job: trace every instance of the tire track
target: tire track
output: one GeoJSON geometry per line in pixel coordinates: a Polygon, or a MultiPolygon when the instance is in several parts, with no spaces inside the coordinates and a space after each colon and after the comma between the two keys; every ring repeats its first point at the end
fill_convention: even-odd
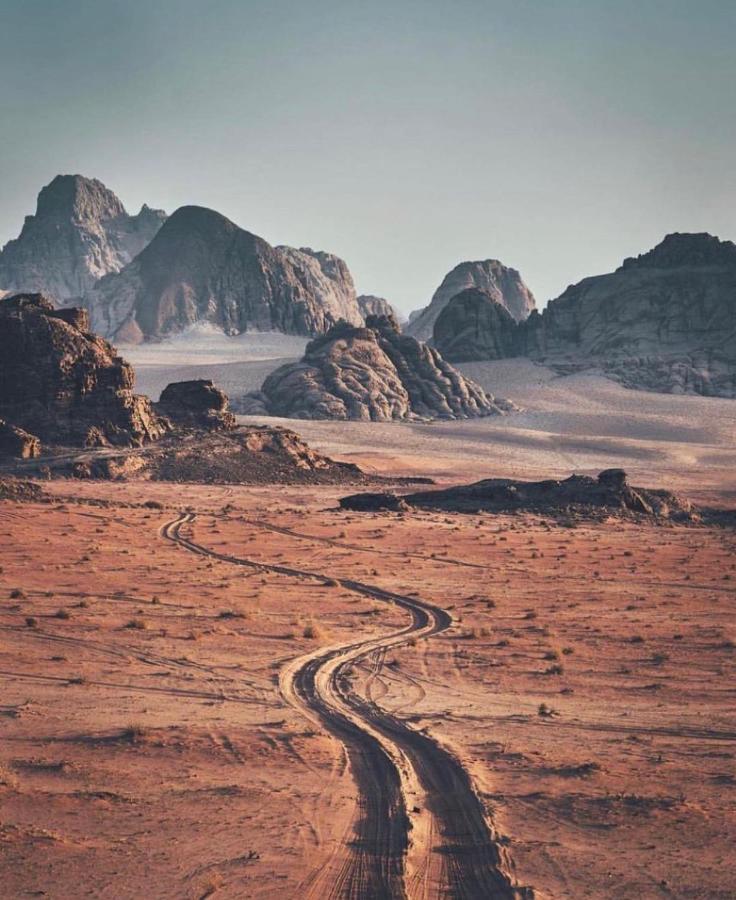
{"type": "MultiPolygon", "coordinates": [[[[360,796],[356,838],[349,847],[343,845],[324,869],[303,883],[305,898],[324,900],[428,900],[435,897],[452,897],[461,900],[503,900],[534,897],[531,890],[514,886],[509,861],[469,776],[457,758],[426,735],[413,729],[353,690],[349,674],[351,667],[375,653],[379,661],[387,649],[399,647],[412,639],[440,634],[453,624],[452,616],[439,606],[351,579],[338,579],[343,587],[372,599],[393,604],[409,614],[409,624],[389,634],[316,650],[289,663],[280,674],[280,690],[285,699],[303,714],[328,730],[345,745],[360,796]]],[[[333,577],[278,564],[266,564],[211,550],[182,534],[182,528],[195,520],[194,513],[186,513],[160,527],[161,536],[195,553],[235,564],[296,578],[334,583],[333,577]]]]}

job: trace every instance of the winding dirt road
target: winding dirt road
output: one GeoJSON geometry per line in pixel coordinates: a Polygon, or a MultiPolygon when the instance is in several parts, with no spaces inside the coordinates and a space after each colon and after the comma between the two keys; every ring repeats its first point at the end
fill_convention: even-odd
{"type": "MultiPolygon", "coordinates": [[[[341,586],[375,600],[390,603],[408,613],[409,620],[403,628],[382,636],[320,649],[290,662],[280,673],[280,689],[285,700],[341,741],[347,750],[360,797],[360,812],[353,839],[348,834],[328,864],[308,876],[302,883],[300,896],[313,900],[367,900],[457,898],[461,900],[501,900],[533,897],[531,890],[514,886],[508,859],[468,774],[457,758],[427,735],[413,729],[352,689],[350,668],[373,655],[379,668],[385,652],[419,637],[431,637],[451,627],[453,618],[439,606],[351,579],[340,579],[341,586]]],[[[295,577],[334,583],[331,576],[281,565],[258,562],[213,551],[183,533],[195,520],[194,513],[183,513],[160,529],[161,536],[192,552],[238,565],[295,577]]]]}

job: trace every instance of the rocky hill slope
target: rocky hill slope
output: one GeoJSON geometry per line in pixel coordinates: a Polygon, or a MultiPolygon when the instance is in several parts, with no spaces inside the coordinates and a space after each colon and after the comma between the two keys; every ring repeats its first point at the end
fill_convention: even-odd
{"type": "Polygon", "coordinates": [[[0,253],[0,289],[11,292],[44,292],[60,305],[87,292],[101,276],[121,270],[150,242],[166,218],[165,212],[144,206],[137,215],[129,215],[116,195],[97,180],[77,175],[59,175],[39,193],[36,214],[27,216],[19,237],[8,242],[0,253]]]}
{"type": "Polygon", "coordinates": [[[447,274],[435,292],[428,306],[412,315],[404,331],[420,340],[428,340],[432,338],[435,321],[450,299],[465,289],[476,288],[487,292],[496,302],[505,307],[516,321],[523,321],[535,308],[535,299],[517,271],[504,265],[497,260],[490,259],[485,261],[463,262],[447,274]]]}
{"type": "Polygon", "coordinates": [[[488,359],[524,355],[566,371],[598,368],[628,386],[658,391],[736,397],[736,244],[705,234],[670,234],[650,252],[625,261],[614,273],[587,278],[569,288],[540,314],[535,312],[520,324],[511,323],[486,296],[465,294],[455,297],[435,326],[437,348],[451,360],[488,359]]]}
{"type": "Polygon", "coordinates": [[[255,330],[310,335],[323,333],[341,319],[357,324],[362,322],[352,280],[344,262],[331,255],[306,249],[276,248],[214,211],[189,205],[176,210],[142,253],[119,273],[103,278],[84,300],[90,310],[94,329],[124,342],[163,336],[180,331],[197,322],[209,322],[230,335],[255,330]]]}
{"type": "Polygon", "coordinates": [[[379,420],[426,418],[465,418],[502,413],[514,407],[506,401],[497,400],[445,362],[436,350],[412,338],[400,334],[396,321],[388,317],[369,316],[364,327],[356,327],[341,323],[332,328],[327,334],[310,342],[301,361],[280,367],[266,379],[259,393],[246,397],[239,411],[256,414],[260,413],[293,418],[379,420]]]}
{"type": "MultiPolygon", "coordinates": [[[[86,311],[77,309],[55,310],[50,300],[39,294],[20,294],[0,299],[0,418],[10,425],[46,442],[89,446],[135,445],[160,437],[167,429],[167,423],[154,412],[148,399],[133,394],[134,377],[132,369],[108,342],[90,333],[86,311]]],[[[37,451],[25,455],[38,456],[37,451]]]]}

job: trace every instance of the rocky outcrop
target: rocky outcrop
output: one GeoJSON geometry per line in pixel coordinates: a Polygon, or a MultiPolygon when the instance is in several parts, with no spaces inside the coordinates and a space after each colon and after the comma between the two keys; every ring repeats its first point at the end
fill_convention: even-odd
{"type": "Polygon", "coordinates": [[[518,325],[505,307],[499,303],[486,291],[476,288],[468,288],[452,298],[440,313],[434,325],[433,344],[449,362],[464,362],[478,360],[492,360],[516,355],[518,325]]]}
{"type": "Polygon", "coordinates": [[[625,261],[621,267],[611,274],[586,278],[549,303],[542,313],[535,312],[514,327],[477,298],[467,308],[462,300],[437,324],[436,341],[450,359],[493,359],[502,356],[524,355],[565,372],[593,369],[604,372],[629,387],[676,393],[697,393],[712,396],[736,397],[736,245],[705,234],[670,234],[650,252],[625,261]],[[476,331],[472,320],[477,314],[479,325],[476,331]]]}
{"type": "Polygon", "coordinates": [[[89,333],[86,313],[76,310],[55,310],[50,300],[40,294],[21,294],[0,299],[0,417],[48,443],[100,446],[109,444],[136,445],[161,436],[168,426],[154,412],[147,398],[133,395],[134,372],[107,341],[89,333]]]}
{"type": "Polygon", "coordinates": [[[145,249],[118,274],[106,276],[84,300],[91,312],[93,328],[101,333],[131,340],[169,335],[199,322],[209,322],[230,335],[252,330],[311,335],[324,332],[342,318],[357,324],[361,319],[348,269],[338,257],[312,251],[273,247],[263,239],[238,227],[218,212],[190,205],[176,210],[145,249]]]}
{"type": "Polygon", "coordinates": [[[463,262],[447,274],[433,296],[428,306],[411,317],[405,329],[406,333],[425,341],[432,338],[434,325],[440,313],[451,299],[462,291],[471,288],[477,288],[487,292],[497,303],[506,308],[516,321],[523,321],[535,307],[535,299],[517,271],[504,265],[497,260],[490,259],[485,261],[463,262]]]}
{"type": "Polygon", "coordinates": [[[137,215],[130,216],[119,199],[99,181],[78,175],[60,175],[40,191],[35,215],[27,216],[19,237],[8,242],[0,254],[0,288],[10,292],[43,292],[54,300],[57,305],[81,296],[91,289],[99,277],[121,270],[151,241],[166,217],[164,212],[144,206],[137,215]]]}
{"type": "Polygon", "coordinates": [[[396,321],[390,318],[369,316],[365,327],[355,327],[340,322],[325,335],[310,342],[301,361],[283,366],[267,377],[260,392],[239,405],[241,411],[307,419],[404,420],[419,418],[467,418],[504,412],[514,407],[506,401],[497,400],[445,362],[437,351],[413,338],[400,335],[396,321]]]}
{"type": "Polygon", "coordinates": [[[178,426],[200,428],[208,430],[229,429],[234,428],[236,424],[235,416],[228,410],[229,401],[226,394],[209,380],[192,380],[172,383],[165,387],[156,406],[157,410],[178,426]]]}
{"type": "Polygon", "coordinates": [[[401,324],[402,319],[399,313],[389,301],[381,297],[370,295],[359,295],[357,298],[358,308],[364,320],[369,316],[388,316],[392,317],[401,324]]]}
{"type": "Polygon", "coordinates": [[[340,507],[360,511],[418,508],[457,512],[526,512],[568,518],[598,518],[610,516],[644,516],[661,520],[690,520],[697,517],[689,501],[665,490],[648,489],[630,486],[625,472],[619,468],[601,471],[597,478],[575,475],[563,480],[548,480],[537,482],[515,481],[507,479],[486,479],[472,484],[440,490],[423,491],[400,496],[384,493],[350,495],[340,500],[340,507]]]}
{"type": "Polygon", "coordinates": [[[35,458],[41,455],[41,442],[37,437],[16,426],[7,423],[4,419],[0,419],[0,457],[7,456],[23,459],[35,458]]]}

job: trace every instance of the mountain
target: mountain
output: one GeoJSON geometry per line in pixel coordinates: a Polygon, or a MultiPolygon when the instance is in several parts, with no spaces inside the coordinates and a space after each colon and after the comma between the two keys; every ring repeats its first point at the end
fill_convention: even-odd
{"type": "Polygon", "coordinates": [[[282,366],[268,376],[259,392],[243,399],[240,408],[241,412],[307,419],[407,420],[421,418],[459,419],[502,413],[514,407],[506,401],[497,400],[445,362],[437,351],[413,338],[401,335],[395,320],[389,317],[369,316],[364,327],[355,327],[343,322],[337,324],[326,334],[310,342],[301,361],[282,366]]]}
{"type": "Polygon", "coordinates": [[[397,322],[401,323],[403,317],[389,301],[381,297],[373,295],[358,295],[357,301],[360,312],[364,320],[370,315],[377,316],[388,316],[394,318],[397,322]]]}
{"type": "Polygon", "coordinates": [[[449,300],[436,319],[433,334],[433,344],[446,359],[452,362],[465,362],[477,360],[498,359],[516,355],[516,341],[519,327],[510,312],[487,291],[476,288],[467,288],[449,300]]]}
{"type": "Polygon", "coordinates": [[[166,218],[165,212],[144,206],[136,216],[129,215],[116,195],[98,180],[76,175],[59,175],[39,193],[35,215],[27,216],[19,237],[8,242],[0,253],[0,287],[6,291],[42,292],[51,296],[57,305],[81,296],[90,289],[100,277],[123,268],[150,242],[166,218]]]}
{"type": "Polygon", "coordinates": [[[435,292],[428,306],[412,314],[405,329],[406,333],[422,340],[428,340],[432,337],[434,324],[440,313],[452,297],[469,288],[477,288],[488,292],[492,298],[506,308],[516,321],[523,321],[535,307],[535,299],[517,271],[504,265],[497,260],[490,260],[461,263],[447,274],[435,292]]]}
{"type": "Polygon", "coordinates": [[[736,397],[736,245],[707,234],[675,234],[668,235],[652,251],[626,260],[615,272],[586,278],[549,303],[541,314],[534,312],[523,322],[512,325],[483,299],[476,297],[462,316],[458,297],[452,302],[452,319],[445,315],[435,326],[436,345],[452,360],[469,359],[469,353],[482,360],[522,354],[565,371],[599,369],[630,387],[659,391],[736,397]],[[471,325],[474,316],[479,324],[471,325]]]}
{"type": "Polygon", "coordinates": [[[216,211],[189,205],[176,210],[145,249],[119,273],[106,276],[85,296],[85,304],[90,310],[94,329],[124,342],[176,333],[197,322],[209,322],[230,335],[253,330],[309,335],[323,333],[342,318],[357,325],[362,322],[350,273],[343,261],[327,253],[272,246],[263,239],[242,229],[216,211]]]}

